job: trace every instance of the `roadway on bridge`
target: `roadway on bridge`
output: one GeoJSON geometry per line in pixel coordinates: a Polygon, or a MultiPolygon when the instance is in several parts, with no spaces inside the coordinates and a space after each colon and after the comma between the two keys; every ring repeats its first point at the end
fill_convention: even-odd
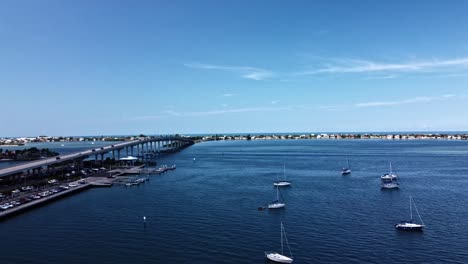
{"type": "Polygon", "coordinates": [[[152,138],[152,139],[141,140],[137,140],[115,144],[108,146],[100,148],[87,150],[75,153],[64,155],[62,155],[37,161],[34,161],[11,167],[0,169],[0,177],[4,177],[10,175],[45,166],[63,162],[88,156],[106,153],[115,150],[119,150],[124,148],[128,146],[132,146],[158,140],[162,140],[165,138],[160,138],[156,139],[152,138]]]}

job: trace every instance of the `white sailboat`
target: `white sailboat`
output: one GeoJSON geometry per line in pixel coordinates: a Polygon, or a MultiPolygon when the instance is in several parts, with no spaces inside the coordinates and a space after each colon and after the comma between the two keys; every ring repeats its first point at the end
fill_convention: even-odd
{"type": "Polygon", "coordinates": [[[351,174],[351,170],[349,164],[349,160],[347,157],[347,167],[343,168],[342,167],[341,174],[343,175],[347,175],[351,174]]]}
{"type": "Polygon", "coordinates": [[[276,186],[281,186],[279,187],[285,186],[289,186],[291,185],[291,181],[287,181],[286,178],[285,170],[285,166],[284,164],[283,173],[283,180],[278,180],[273,183],[275,187],[276,186]]]}
{"type": "Polygon", "coordinates": [[[270,251],[265,252],[265,257],[270,260],[274,262],[281,263],[292,263],[293,259],[291,251],[289,245],[284,227],[282,221],[281,223],[281,253],[270,251]],[[290,257],[284,255],[283,236],[286,243],[286,244],[288,248],[290,257]]]}
{"type": "Polygon", "coordinates": [[[390,169],[389,173],[387,173],[381,176],[381,180],[384,181],[392,181],[397,179],[398,178],[397,174],[394,174],[392,170],[392,164],[390,161],[390,169]]]}
{"type": "Polygon", "coordinates": [[[423,229],[425,226],[420,215],[415,203],[414,202],[411,196],[410,197],[410,221],[403,221],[398,224],[395,225],[395,228],[399,230],[406,231],[423,231],[423,229]],[[413,223],[412,206],[413,203],[421,223],[422,224],[419,224],[413,223]]]}
{"type": "Polygon", "coordinates": [[[279,201],[279,186],[276,186],[276,200],[268,204],[268,209],[276,209],[283,208],[285,207],[285,203],[279,201]]]}
{"type": "Polygon", "coordinates": [[[399,187],[399,183],[392,181],[390,182],[384,182],[381,184],[381,188],[384,189],[398,189],[399,187]]]}

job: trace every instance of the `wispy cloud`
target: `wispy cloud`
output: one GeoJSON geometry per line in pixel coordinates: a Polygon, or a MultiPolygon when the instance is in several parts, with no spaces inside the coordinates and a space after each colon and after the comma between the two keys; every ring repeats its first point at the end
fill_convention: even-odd
{"type": "Polygon", "coordinates": [[[226,93],[221,95],[223,97],[231,97],[236,95],[232,93],[226,93]]]}
{"type": "Polygon", "coordinates": [[[391,74],[387,75],[382,75],[370,76],[364,79],[369,80],[376,80],[389,79],[393,79],[399,77],[395,74],[391,74]]]}
{"type": "Polygon", "coordinates": [[[348,105],[322,105],[317,107],[318,110],[334,112],[342,111],[350,109],[348,105]]]}
{"type": "Polygon", "coordinates": [[[420,61],[416,61],[396,63],[385,63],[367,60],[345,59],[333,59],[325,63],[323,67],[316,69],[307,71],[297,72],[293,75],[312,75],[328,73],[330,74],[335,73],[398,73],[421,72],[428,72],[439,71],[450,72],[457,71],[468,68],[468,57],[461,57],[463,58],[448,59],[442,60],[436,59],[420,61]]]}
{"type": "Polygon", "coordinates": [[[189,112],[185,114],[188,116],[200,116],[217,115],[231,113],[255,112],[266,112],[273,111],[290,110],[290,108],[288,107],[252,107],[250,108],[242,108],[224,109],[207,111],[193,112],[189,112]]]}
{"type": "Polygon", "coordinates": [[[174,116],[180,116],[182,115],[178,112],[171,110],[167,110],[163,111],[163,113],[174,116]]]}
{"type": "Polygon", "coordinates": [[[279,101],[278,100],[275,100],[271,101],[271,105],[272,103],[273,105],[279,103],[279,101]]]}
{"type": "Polygon", "coordinates": [[[257,107],[235,108],[226,108],[228,105],[223,105],[225,108],[205,111],[178,112],[167,110],[162,112],[162,114],[140,116],[133,118],[136,120],[140,120],[159,119],[169,117],[198,117],[205,116],[220,115],[232,113],[258,112],[266,112],[288,110],[292,110],[292,107],[257,107]]]}
{"type": "Polygon", "coordinates": [[[446,100],[454,98],[456,98],[456,96],[452,94],[446,94],[441,96],[433,97],[418,97],[407,99],[392,101],[381,101],[365,102],[354,104],[354,106],[359,108],[368,107],[374,107],[391,106],[408,104],[419,103],[426,103],[436,101],[446,100]]]}
{"type": "Polygon", "coordinates": [[[232,108],[225,104],[220,105],[224,108],[204,111],[194,111],[178,112],[170,110],[165,110],[158,114],[153,115],[139,116],[132,119],[137,120],[150,120],[174,117],[195,117],[212,116],[236,113],[247,113],[264,112],[285,111],[349,111],[353,109],[376,107],[381,107],[403,105],[408,104],[427,103],[448,100],[463,100],[468,99],[468,96],[451,94],[444,94],[437,96],[424,96],[398,100],[388,101],[377,101],[363,102],[352,104],[326,105],[295,105],[279,106],[275,105],[280,101],[271,101],[271,106],[249,107],[232,108]]]}
{"type": "Polygon", "coordinates": [[[275,75],[271,71],[259,68],[247,66],[228,66],[216,65],[197,63],[185,63],[184,66],[191,68],[199,69],[212,70],[226,71],[235,73],[239,74],[243,78],[254,80],[264,80],[272,77],[275,75]]]}

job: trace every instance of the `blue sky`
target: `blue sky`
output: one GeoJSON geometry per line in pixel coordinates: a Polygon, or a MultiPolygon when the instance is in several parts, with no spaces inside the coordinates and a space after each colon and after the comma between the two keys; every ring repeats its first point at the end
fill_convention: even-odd
{"type": "Polygon", "coordinates": [[[2,111],[0,122],[0,136],[77,135],[193,133],[278,132],[305,131],[401,131],[468,130],[468,29],[468,2],[464,1],[255,1],[75,1],[68,0],[19,1],[0,1],[0,84],[2,111]]]}

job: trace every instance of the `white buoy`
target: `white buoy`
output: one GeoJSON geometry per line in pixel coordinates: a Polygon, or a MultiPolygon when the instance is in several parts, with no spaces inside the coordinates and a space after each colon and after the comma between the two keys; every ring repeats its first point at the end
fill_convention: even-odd
{"type": "Polygon", "coordinates": [[[143,216],[143,221],[146,222],[146,216],[143,216]]]}

